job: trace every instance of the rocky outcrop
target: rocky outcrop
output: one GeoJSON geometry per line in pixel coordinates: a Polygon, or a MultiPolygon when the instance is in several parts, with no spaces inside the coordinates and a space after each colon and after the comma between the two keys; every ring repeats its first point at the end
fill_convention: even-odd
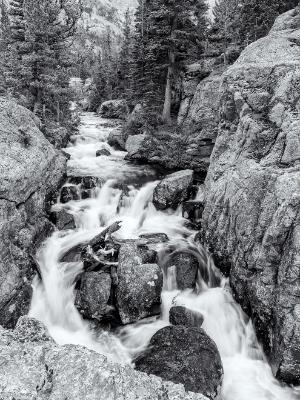
{"type": "Polygon", "coordinates": [[[53,226],[48,220],[46,210],[49,211],[49,203],[52,196],[61,184],[66,170],[66,160],[64,155],[55,149],[46,139],[39,129],[40,123],[30,111],[4,98],[0,98],[0,230],[0,324],[6,327],[13,327],[20,316],[28,312],[31,295],[31,281],[34,274],[35,264],[32,257],[35,253],[35,249],[47,237],[53,226]]]}
{"type": "Polygon", "coordinates": [[[230,274],[230,280],[237,299],[252,317],[257,331],[271,359],[275,375],[288,383],[300,384],[300,317],[299,294],[300,272],[299,264],[300,252],[300,122],[299,114],[300,106],[299,88],[300,84],[300,13],[298,9],[289,12],[278,18],[273,29],[268,36],[255,42],[245,49],[236,63],[222,77],[219,133],[213,153],[206,184],[206,202],[203,217],[203,239],[214,253],[220,267],[230,274]]]}
{"type": "Polygon", "coordinates": [[[201,393],[211,399],[216,398],[220,392],[223,375],[223,369],[221,359],[217,348],[215,344],[201,328],[189,328],[182,326],[168,326],[158,331],[152,338],[147,350],[135,360],[136,368],[140,371],[159,376],[165,380],[184,384],[186,390],[201,393]]]}
{"type": "Polygon", "coordinates": [[[111,363],[104,356],[80,346],[69,345],[60,347],[55,344],[48,334],[44,326],[35,320],[25,318],[20,320],[15,331],[6,331],[0,327],[0,356],[1,360],[0,379],[0,398],[4,400],[14,399],[59,400],[76,400],[80,399],[93,400],[157,400],[161,399],[172,400],[208,400],[203,395],[194,393],[186,392],[183,386],[162,381],[162,379],[139,372],[130,367],[111,363]]]}
{"type": "Polygon", "coordinates": [[[101,104],[100,109],[99,107],[98,113],[101,117],[111,119],[126,119],[129,113],[129,110],[127,104],[125,100],[110,100],[101,104]]]}
{"type": "Polygon", "coordinates": [[[153,195],[153,203],[158,210],[164,210],[171,207],[175,208],[182,202],[188,198],[192,187],[194,174],[192,170],[183,170],[174,173],[167,176],[158,184],[154,190],[153,195]]]}
{"type": "Polygon", "coordinates": [[[147,254],[138,248],[135,242],[122,245],[119,254],[118,276],[117,299],[117,304],[120,316],[123,324],[135,322],[141,319],[158,313],[159,309],[161,293],[163,284],[163,275],[160,267],[156,264],[149,264],[150,260],[146,258],[147,254]]]}

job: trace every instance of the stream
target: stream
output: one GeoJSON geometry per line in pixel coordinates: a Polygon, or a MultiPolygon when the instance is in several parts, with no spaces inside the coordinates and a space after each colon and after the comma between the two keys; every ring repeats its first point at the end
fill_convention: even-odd
{"type": "Polygon", "coordinates": [[[153,191],[158,182],[157,172],[149,166],[135,165],[125,160],[126,153],[112,148],[107,143],[108,134],[115,128],[110,121],[101,118],[91,113],[86,113],[82,115],[79,133],[65,150],[70,156],[68,163],[68,176],[93,176],[101,178],[105,183],[95,191],[93,198],[71,201],[66,204],[56,203],[54,210],[65,209],[75,217],[76,230],[57,231],[51,236],[40,250],[38,256],[42,280],[36,277],[33,284],[33,295],[30,316],[38,319],[46,325],[51,335],[58,344],[76,344],[84,346],[105,355],[113,361],[130,365],[134,357],[146,348],[153,334],[163,327],[169,325],[168,318],[169,310],[172,305],[182,305],[202,313],[204,317],[203,328],[217,345],[223,361],[224,375],[222,398],[226,400],[290,400],[299,399],[299,390],[280,385],[275,379],[258,342],[251,322],[234,300],[228,282],[215,267],[212,259],[205,249],[194,241],[196,232],[188,228],[180,207],[175,211],[157,211],[151,202],[153,191]],[[205,266],[207,279],[198,281],[198,294],[190,290],[180,292],[176,286],[175,272],[171,269],[164,273],[164,284],[162,296],[161,314],[159,318],[150,318],[135,324],[123,327],[116,334],[92,329],[91,325],[81,317],[74,304],[74,280],[83,268],[82,263],[59,263],[61,256],[74,246],[91,239],[115,221],[122,221],[122,228],[114,235],[123,239],[137,238],[143,233],[165,233],[176,248],[191,248],[196,251],[201,262],[205,266]],[[118,207],[122,192],[117,186],[121,183],[129,186],[129,197],[118,207]],[[105,149],[110,151],[111,155],[96,157],[96,150],[105,149]]]}

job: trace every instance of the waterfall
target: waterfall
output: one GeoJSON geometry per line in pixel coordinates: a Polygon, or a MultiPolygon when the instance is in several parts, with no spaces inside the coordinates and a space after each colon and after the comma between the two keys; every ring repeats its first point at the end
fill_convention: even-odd
{"type": "MultiPolygon", "coordinates": [[[[75,217],[76,229],[54,233],[38,252],[37,259],[41,272],[42,280],[37,277],[33,284],[33,294],[30,315],[42,321],[48,328],[55,341],[60,344],[75,344],[82,345],[107,356],[113,361],[130,364],[134,356],[144,350],[155,332],[169,324],[169,311],[172,305],[181,305],[200,312],[204,317],[203,328],[218,346],[224,366],[224,379],[222,393],[224,400],[290,400],[298,398],[299,392],[295,389],[280,385],[273,376],[262,349],[257,340],[252,323],[233,298],[228,281],[216,268],[210,256],[202,246],[194,242],[195,233],[186,226],[186,221],[182,217],[181,208],[175,211],[157,211],[152,203],[152,195],[157,182],[156,172],[151,168],[131,164],[126,161],[124,152],[116,151],[108,145],[107,138],[112,129],[107,122],[92,114],[87,113],[83,115],[79,134],[66,150],[71,156],[68,167],[70,176],[84,176],[91,175],[101,178],[103,184],[96,189],[93,198],[71,201],[66,204],[56,203],[54,210],[65,209],[75,217]],[[179,291],[176,284],[176,268],[170,268],[164,271],[164,284],[162,296],[161,314],[159,318],[153,317],[122,328],[117,333],[95,330],[91,324],[83,319],[74,305],[75,293],[75,277],[84,269],[81,262],[64,263],[59,261],[64,253],[76,245],[87,242],[115,221],[121,221],[122,228],[115,235],[121,239],[134,239],[145,233],[166,233],[170,239],[169,246],[191,252],[199,258],[200,270],[196,291],[189,290],[179,291]],[[112,155],[96,157],[96,151],[104,148],[108,149],[112,155]],[[119,185],[125,183],[128,187],[128,196],[122,200],[122,189],[119,185]]],[[[158,254],[162,263],[165,255],[163,246],[158,254]]]]}

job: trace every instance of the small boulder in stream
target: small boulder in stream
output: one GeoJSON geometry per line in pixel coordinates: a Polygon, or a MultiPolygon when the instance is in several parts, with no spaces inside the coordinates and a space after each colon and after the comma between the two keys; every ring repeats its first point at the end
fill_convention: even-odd
{"type": "Polygon", "coordinates": [[[197,277],[199,265],[199,260],[193,252],[187,251],[176,251],[170,255],[166,261],[165,266],[167,269],[172,267],[176,269],[176,279],[178,290],[195,289],[197,277]]]}
{"type": "Polygon", "coordinates": [[[68,186],[64,186],[61,190],[60,198],[60,202],[63,204],[65,204],[71,201],[75,201],[80,200],[80,195],[78,187],[74,185],[70,185],[68,186]]]}
{"type": "Polygon", "coordinates": [[[101,149],[96,151],[96,157],[106,156],[110,156],[111,155],[110,151],[104,148],[101,149]]]}
{"type": "Polygon", "coordinates": [[[172,325],[180,325],[188,327],[194,327],[199,328],[202,326],[204,319],[203,315],[199,312],[192,310],[182,306],[173,306],[170,310],[169,316],[169,320],[172,325]]]}
{"type": "Polygon", "coordinates": [[[118,276],[117,297],[117,304],[120,316],[123,324],[132,323],[147,317],[154,315],[158,313],[161,300],[161,295],[163,283],[163,275],[160,267],[156,264],[148,264],[143,263],[143,256],[135,242],[122,244],[119,255],[118,276]]]}
{"type": "Polygon", "coordinates": [[[87,319],[94,319],[100,321],[106,313],[108,301],[110,297],[112,281],[110,275],[106,273],[98,272],[87,272],[89,273],[84,273],[81,279],[80,287],[77,292],[76,297],[75,304],[81,314],[87,319]]]}
{"type": "Polygon", "coordinates": [[[154,190],[153,197],[153,202],[155,206],[158,210],[164,210],[171,207],[175,208],[182,202],[189,198],[189,193],[192,187],[193,181],[193,175],[194,175],[192,170],[182,170],[169,175],[164,178],[157,186],[154,190]]]}
{"type": "Polygon", "coordinates": [[[216,398],[220,392],[223,375],[223,368],[221,358],[216,345],[212,339],[207,335],[203,329],[180,326],[168,326],[158,331],[152,338],[146,351],[135,359],[135,365],[137,370],[158,376],[164,380],[183,384],[186,390],[202,394],[211,399],[216,398]]]}

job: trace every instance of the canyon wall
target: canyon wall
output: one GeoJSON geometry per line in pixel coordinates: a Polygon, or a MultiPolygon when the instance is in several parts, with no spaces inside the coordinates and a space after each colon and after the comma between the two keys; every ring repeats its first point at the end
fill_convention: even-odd
{"type": "Polygon", "coordinates": [[[50,206],[51,199],[64,178],[66,167],[66,159],[62,152],[55,149],[44,136],[39,128],[40,123],[30,111],[4,98],[0,98],[0,257],[0,325],[10,328],[14,327],[19,317],[27,313],[29,308],[31,296],[31,283],[36,270],[34,259],[36,249],[51,231],[52,226],[47,217],[47,210],[50,206]]]}
{"type": "Polygon", "coordinates": [[[206,181],[206,195],[202,229],[203,240],[214,254],[218,264],[229,277],[236,297],[248,314],[252,316],[258,335],[263,342],[270,357],[275,376],[289,383],[300,384],[300,115],[300,11],[296,9],[279,17],[269,35],[246,48],[236,63],[227,70],[221,78],[218,135],[211,159],[211,163],[206,181]]]}

